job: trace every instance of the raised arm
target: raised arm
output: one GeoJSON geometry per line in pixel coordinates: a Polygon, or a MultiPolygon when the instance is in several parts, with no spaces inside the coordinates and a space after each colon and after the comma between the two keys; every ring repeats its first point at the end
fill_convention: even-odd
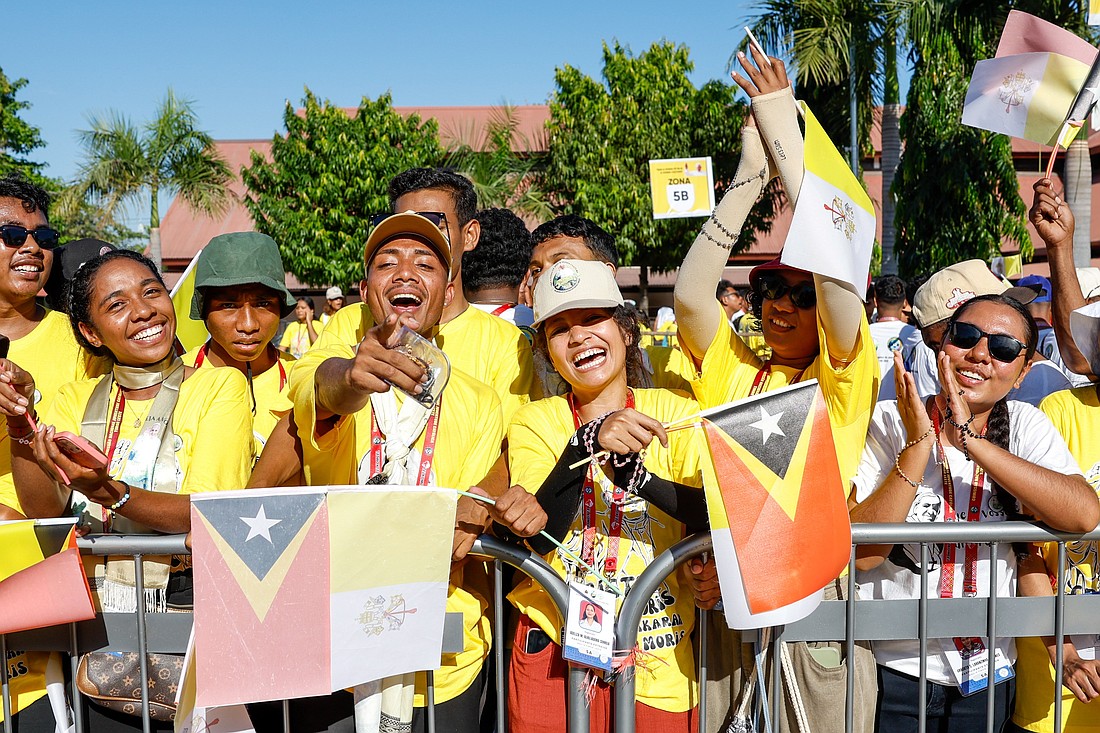
{"type": "Polygon", "coordinates": [[[1046,177],[1034,183],[1035,197],[1029,215],[1030,220],[1047,246],[1047,256],[1051,274],[1053,323],[1060,353],[1066,366],[1076,374],[1099,376],[1093,374],[1092,366],[1076,346],[1070,330],[1070,313],[1086,304],[1076,273],[1073,260],[1073,236],[1075,225],[1074,216],[1068,205],[1054,190],[1052,181],[1046,177]]]}

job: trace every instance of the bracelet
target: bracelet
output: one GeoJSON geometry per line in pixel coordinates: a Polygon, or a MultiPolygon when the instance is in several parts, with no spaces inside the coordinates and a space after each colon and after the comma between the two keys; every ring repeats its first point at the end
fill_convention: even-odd
{"type": "Polygon", "coordinates": [[[926,432],[917,438],[905,444],[903,448],[899,451],[899,455],[907,449],[916,445],[933,434],[933,427],[930,426],[926,432]]]}
{"type": "Polygon", "coordinates": [[[122,483],[126,490],[122,497],[119,498],[115,503],[108,507],[111,512],[116,512],[122,508],[131,498],[131,489],[129,485],[122,483]]]}
{"type": "Polygon", "coordinates": [[[918,488],[922,484],[924,477],[923,473],[919,481],[914,481],[907,476],[902,470],[900,466],[900,459],[901,453],[899,453],[895,460],[895,470],[900,477],[914,489],[918,488]]]}
{"type": "Polygon", "coordinates": [[[21,435],[14,435],[9,432],[8,435],[16,442],[22,445],[28,446],[32,443],[35,432],[32,430],[21,435]]]}

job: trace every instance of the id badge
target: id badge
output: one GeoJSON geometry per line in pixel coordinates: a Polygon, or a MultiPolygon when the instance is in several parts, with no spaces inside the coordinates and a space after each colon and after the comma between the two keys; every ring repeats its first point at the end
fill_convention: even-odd
{"type": "Polygon", "coordinates": [[[1100,635],[1096,634],[1076,634],[1068,637],[1068,640],[1072,642],[1079,656],[1083,660],[1097,660],[1097,649],[1100,644],[1100,635]]]}
{"type": "MultiPolygon", "coordinates": [[[[977,637],[941,639],[944,652],[956,684],[965,697],[984,690],[988,687],[989,668],[989,655],[982,639],[977,637]]],[[[1000,683],[1013,677],[1014,671],[1010,663],[1000,649],[994,649],[995,666],[994,671],[995,682],[1000,683]]]]}
{"type": "Polygon", "coordinates": [[[574,663],[610,672],[612,667],[616,605],[614,595],[607,591],[570,582],[568,611],[566,620],[563,653],[565,659],[574,663]]]}

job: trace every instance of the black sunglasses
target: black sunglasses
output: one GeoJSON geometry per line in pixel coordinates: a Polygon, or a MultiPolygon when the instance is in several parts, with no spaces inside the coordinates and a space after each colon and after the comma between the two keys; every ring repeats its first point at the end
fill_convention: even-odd
{"type": "Polygon", "coordinates": [[[59,243],[60,233],[50,227],[41,227],[31,230],[19,225],[8,224],[0,226],[0,239],[6,247],[17,248],[23,246],[28,236],[31,235],[40,248],[48,250],[55,248],[59,243]]]}
{"type": "Polygon", "coordinates": [[[758,279],[756,289],[767,300],[778,300],[789,293],[791,301],[795,306],[801,309],[808,309],[816,306],[816,290],[813,282],[804,281],[792,286],[783,281],[781,277],[771,276],[762,276],[758,279]]]}
{"type": "MultiPolygon", "coordinates": [[[[447,218],[444,213],[427,211],[423,212],[413,212],[414,213],[429,220],[446,234],[446,226],[447,218]]],[[[395,216],[397,212],[388,212],[371,215],[369,221],[372,227],[376,227],[390,217],[395,216]]],[[[408,212],[398,212],[401,213],[410,213],[408,212]]]]}
{"type": "Polygon", "coordinates": [[[991,334],[983,331],[975,325],[957,320],[948,330],[947,339],[950,344],[962,349],[970,349],[976,346],[983,337],[988,339],[988,350],[991,357],[1002,362],[1009,363],[1015,360],[1026,347],[1025,343],[1005,334],[991,334]]]}

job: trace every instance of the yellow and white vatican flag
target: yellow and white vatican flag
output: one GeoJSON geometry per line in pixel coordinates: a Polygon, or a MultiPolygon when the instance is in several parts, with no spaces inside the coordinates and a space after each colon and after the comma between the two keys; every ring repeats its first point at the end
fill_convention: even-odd
{"type": "Polygon", "coordinates": [[[804,102],[799,102],[804,115],[805,127],[804,175],[792,222],[784,245],[782,260],[787,265],[848,282],[861,295],[865,292],[872,251],[876,233],[876,218],[873,203],[860,182],[848,167],[842,156],[804,102]]]}
{"type": "Polygon", "coordinates": [[[1097,56],[1096,48],[1069,31],[1027,13],[1012,11],[1007,19],[995,57],[976,64],[964,103],[962,122],[966,125],[1044,144],[1066,146],[1074,139],[1087,112],[1067,122],[1075,102],[1085,86],[1090,70],[1097,56]]]}

